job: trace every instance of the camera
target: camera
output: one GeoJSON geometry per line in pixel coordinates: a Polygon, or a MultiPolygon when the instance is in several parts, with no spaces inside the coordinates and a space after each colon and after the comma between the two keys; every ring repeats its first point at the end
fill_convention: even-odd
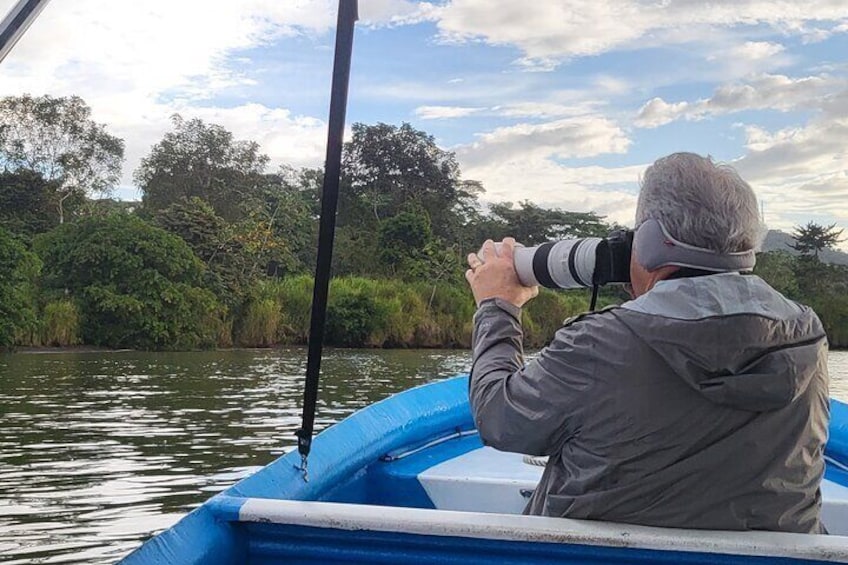
{"type": "Polygon", "coordinates": [[[560,240],[533,247],[516,246],[514,252],[514,265],[520,281],[527,286],[539,285],[555,289],[572,289],[599,286],[611,283],[630,283],[630,256],[634,236],[632,230],[616,230],[605,238],[592,237],[560,240]]]}

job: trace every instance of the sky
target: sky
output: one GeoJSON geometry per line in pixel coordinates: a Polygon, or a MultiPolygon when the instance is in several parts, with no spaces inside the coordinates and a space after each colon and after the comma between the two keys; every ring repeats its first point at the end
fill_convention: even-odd
{"type": "MultiPolygon", "coordinates": [[[[457,154],[463,178],[483,182],[482,202],[530,201],[543,206],[595,212],[624,225],[632,225],[640,175],[653,160],[675,151],[693,151],[733,165],[757,192],[767,227],[786,231],[811,221],[848,228],[848,2],[842,0],[489,0],[360,0],[346,122],[409,124],[432,135],[440,146],[457,154]]],[[[126,141],[126,158],[118,198],[139,199],[131,177],[139,162],[170,127],[173,113],[223,125],[239,139],[256,140],[272,160],[271,167],[323,165],[337,3],[331,0],[52,0],[0,68],[0,95],[81,95],[93,109],[93,118],[126,141]]],[[[0,12],[5,13],[15,0],[0,0],[0,12]]]]}

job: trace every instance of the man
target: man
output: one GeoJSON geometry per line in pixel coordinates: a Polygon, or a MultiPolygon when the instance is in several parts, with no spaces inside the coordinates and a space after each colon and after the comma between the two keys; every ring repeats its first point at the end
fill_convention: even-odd
{"type": "Polygon", "coordinates": [[[471,254],[466,275],[479,308],[475,315],[470,398],[476,424],[485,443],[501,450],[551,456],[526,513],[671,527],[820,533],[820,486],[829,415],[826,336],[818,318],[809,308],[787,300],[758,277],[738,272],[751,269],[762,234],[754,191],[731,169],[694,154],[678,153],[659,160],[646,171],[639,196],[630,273],[634,301],[568,320],[533,362],[523,366],[520,309],[538,290],[520,284],[513,265],[514,240],[506,238],[498,248],[488,240],[479,254],[471,254]]]}

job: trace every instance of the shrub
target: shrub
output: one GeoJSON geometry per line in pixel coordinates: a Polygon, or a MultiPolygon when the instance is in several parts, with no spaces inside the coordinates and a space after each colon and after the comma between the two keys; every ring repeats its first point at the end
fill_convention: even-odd
{"type": "MultiPolygon", "coordinates": [[[[331,279],[325,331],[325,344],[348,347],[416,347],[421,348],[470,347],[475,307],[471,292],[465,283],[440,282],[435,284],[422,281],[412,283],[394,279],[370,279],[353,276],[331,279]]],[[[273,282],[262,286],[253,305],[248,307],[242,324],[245,329],[239,341],[246,344],[248,335],[254,336],[251,345],[270,345],[272,333],[280,343],[303,344],[307,342],[311,315],[312,277],[302,275],[273,282]],[[280,308],[278,322],[276,308],[280,308]]],[[[565,319],[586,311],[589,303],[588,293],[554,291],[542,289],[539,297],[530,302],[524,311],[525,343],[528,347],[540,347],[549,341],[565,319]]],[[[615,302],[611,297],[598,302],[615,302]]]]}
{"type": "Polygon", "coordinates": [[[327,344],[347,347],[380,346],[378,334],[382,333],[387,325],[387,307],[376,298],[375,281],[356,277],[345,277],[332,280],[327,308],[325,339],[327,344]]]}
{"type": "Polygon", "coordinates": [[[471,291],[465,284],[459,285],[447,284],[437,285],[436,292],[432,292],[433,286],[427,283],[418,283],[419,293],[429,301],[430,307],[427,320],[417,328],[417,345],[421,347],[470,347],[471,337],[473,323],[472,319],[476,309],[471,291]]]}
{"type": "Polygon", "coordinates": [[[294,276],[273,282],[274,294],[278,299],[282,309],[280,332],[281,342],[289,344],[307,344],[311,319],[311,306],[313,290],[313,278],[307,275],[294,276]]]}
{"type": "Polygon", "coordinates": [[[282,303],[285,290],[279,282],[270,280],[261,282],[255,286],[242,310],[242,314],[237,325],[235,341],[241,346],[254,347],[269,347],[280,342],[283,327],[284,317],[282,309],[282,303]]]}
{"type": "Polygon", "coordinates": [[[90,217],[74,223],[67,223],[36,239],[36,246],[46,265],[42,282],[45,290],[58,295],[68,293],[78,306],[81,318],[82,338],[87,344],[146,349],[189,349],[215,346],[220,324],[213,321],[225,319],[226,311],[211,292],[202,287],[203,265],[183,240],[130,215],[117,214],[104,217],[90,217]]]}
{"type": "Polygon", "coordinates": [[[37,257],[28,251],[23,244],[7,232],[4,228],[0,227],[0,348],[9,347],[18,343],[31,341],[36,328],[35,305],[35,281],[41,265],[37,257]]]}
{"type": "Polygon", "coordinates": [[[44,345],[65,347],[81,344],[80,325],[80,312],[74,301],[63,299],[48,303],[44,308],[43,317],[42,341],[44,345]]]}
{"type": "Polygon", "coordinates": [[[587,311],[589,307],[589,298],[585,293],[578,291],[557,291],[541,288],[538,296],[527,304],[523,312],[523,323],[525,331],[525,344],[529,347],[538,348],[547,344],[566,319],[587,311]]]}

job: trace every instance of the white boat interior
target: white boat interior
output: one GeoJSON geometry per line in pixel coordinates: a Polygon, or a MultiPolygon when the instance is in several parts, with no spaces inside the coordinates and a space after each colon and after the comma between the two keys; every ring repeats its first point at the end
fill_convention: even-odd
{"type": "MultiPolygon", "coordinates": [[[[445,510],[510,514],[521,514],[526,503],[539,481],[543,470],[542,462],[537,459],[513,453],[500,452],[489,447],[479,447],[433,466],[418,474],[418,480],[437,509],[445,510]]],[[[823,520],[829,532],[836,535],[848,535],[848,488],[827,479],[822,482],[823,520]]]]}

